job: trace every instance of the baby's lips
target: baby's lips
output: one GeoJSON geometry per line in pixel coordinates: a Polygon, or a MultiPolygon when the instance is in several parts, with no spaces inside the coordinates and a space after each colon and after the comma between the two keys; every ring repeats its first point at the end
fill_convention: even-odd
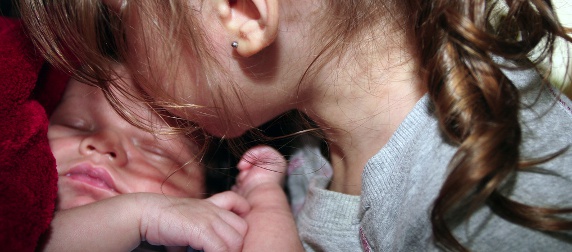
{"type": "Polygon", "coordinates": [[[99,167],[95,167],[91,165],[86,163],[82,163],[74,167],[67,173],[64,175],[78,181],[106,190],[117,192],[116,187],[114,182],[112,178],[108,172],[104,169],[99,167]]]}

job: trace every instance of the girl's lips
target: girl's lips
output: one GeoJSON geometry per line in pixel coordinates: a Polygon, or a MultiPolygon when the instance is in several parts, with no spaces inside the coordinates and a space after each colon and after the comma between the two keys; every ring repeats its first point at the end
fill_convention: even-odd
{"type": "Polygon", "coordinates": [[[106,170],[101,168],[94,167],[88,164],[80,164],[69,171],[65,176],[77,181],[79,181],[92,186],[106,190],[114,192],[116,191],[116,188],[112,178],[106,170]]]}

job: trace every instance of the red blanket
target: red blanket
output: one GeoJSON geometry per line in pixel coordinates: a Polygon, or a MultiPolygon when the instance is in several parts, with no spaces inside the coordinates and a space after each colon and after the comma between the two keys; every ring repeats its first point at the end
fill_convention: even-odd
{"type": "Polygon", "coordinates": [[[50,150],[47,135],[48,117],[46,111],[51,111],[58,101],[67,80],[66,76],[59,72],[49,71],[43,60],[23,31],[22,24],[17,20],[0,17],[0,179],[0,251],[33,251],[36,247],[40,236],[47,231],[53,214],[57,190],[57,174],[55,160],[50,150]]]}

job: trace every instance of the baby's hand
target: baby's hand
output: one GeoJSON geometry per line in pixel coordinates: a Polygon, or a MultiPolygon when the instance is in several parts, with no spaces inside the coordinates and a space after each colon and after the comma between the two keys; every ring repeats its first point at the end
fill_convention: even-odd
{"type": "Polygon", "coordinates": [[[268,146],[257,146],[247,151],[243,156],[237,166],[240,172],[237,178],[236,184],[233,188],[234,191],[245,197],[257,188],[261,188],[265,186],[277,186],[282,187],[286,175],[287,163],[283,156],[279,152],[268,146]]]}
{"type": "Polygon", "coordinates": [[[238,215],[245,215],[249,210],[249,204],[240,196],[232,192],[224,192],[204,200],[187,198],[179,198],[157,195],[142,194],[140,198],[143,211],[140,224],[140,231],[142,239],[146,240],[151,244],[158,244],[170,246],[181,246],[188,245],[198,250],[211,251],[241,251],[248,224],[238,215]]]}
{"type": "Polygon", "coordinates": [[[286,161],[282,155],[272,148],[265,146],[259,146],[251,149],[244,154],[237,167],[240,171],[236,184],[233,190],[244,196],[250,204],[251,210],[244,218],[249,225],[243,248],[244,251],[303,251],[302,244],[299,239],[294,218],[291,213],[287,198],[282,185],[285,179],[287,166],[286,161]]]}

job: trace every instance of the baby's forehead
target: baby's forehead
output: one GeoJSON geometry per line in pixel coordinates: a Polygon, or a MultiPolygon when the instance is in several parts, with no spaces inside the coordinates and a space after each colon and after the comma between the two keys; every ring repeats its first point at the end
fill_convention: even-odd
{"type": "Polygon", "coordinates": [[[87,106],[100,111],[105,111],[119,115],[121,118],[112,123],[118,124],[125,123],[132,125],[131,130],[147,136],[145,141],[154,145],[165,146],[169,145],[176,146],[178,152],[185,156],[195,156],[201,153],[202,141],[200,140],[203,134],[197,132],[191,133],[187,132],[188,127],[176,127],[182,123],[172,119],[173,117],[168,115],[164,115],[165,110],[154,107],[150,103],[145,101],[126,68],[120,65],[116,65],[113,70],[115,74],[116,78],[106,84],[105,90],[101,87],[80,82],[76,80],[70,80],[65,95],[69,99],[77,100],[70,105],[77,106],[77,109],[86,109],[87,106]]]}

